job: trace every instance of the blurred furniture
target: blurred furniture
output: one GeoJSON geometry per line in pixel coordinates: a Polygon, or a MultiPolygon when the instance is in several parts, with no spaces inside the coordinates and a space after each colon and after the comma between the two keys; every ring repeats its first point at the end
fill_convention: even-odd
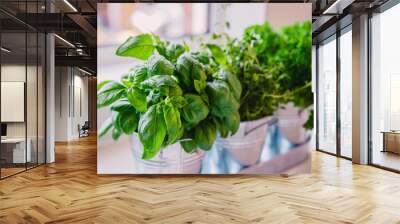
{"type": "Polygon", "coordinates": [[[32,142],[30,138],[24,139],[26,138],[2,138],[1,141],[1,150],[2,150],[1,154],[2,158],[1,158],[4,162],[2,163],[9,164],[24,164],[27,162],[31,162],[31,146],[32,142]],[[25,147],[26,143],[27,141],[27,147],[25,147]]]}
{"type": "Polygon", "coordinates": [[[389,152],[393,153],[400,154],[400,131],[384,131],[380,133],[384,134],[383,135],[383,148],[382,152],[389,152]]]}
{"type": "Polygon", "coordinates": [[[79,138],[83,137],[87,137],[89,134],[90,125],[89,121],[85,121],[85,122],[80,128],[80,125],[78,125],[79,138]]]}

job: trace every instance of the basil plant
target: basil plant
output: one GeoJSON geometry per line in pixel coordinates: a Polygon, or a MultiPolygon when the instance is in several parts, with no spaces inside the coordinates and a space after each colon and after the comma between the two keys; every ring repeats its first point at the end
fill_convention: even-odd
{"type": "Polygon", "coordinates": [[[98,108],[108,107],[112,111],[112,115],[102,126],[99,132],[99,137],[104,136],[107,132],[111,132],[113,140],[118,140],[122,134],[131,135],[136,132],[144,149],[142,159],[148,160],[156,156],[163,147],[179,142],[184,150],[188,153],[193,153],[198,149],[207,150],[211,149],[218,133],[224,138],[237,131],[240,123],[239,102],[242,89],[239,81],[235,75],[227,70],[218,67],[213,57],[206,52],[191,52],[186,44],[175,44],[164,41],[152,34],[142,34],[128,39],[117,49],[116,54],[120,56],[130,57],[141,60],[141,63],[123,75],[119,82],[108,80],[99,83],[97,87],[98,108]]]}

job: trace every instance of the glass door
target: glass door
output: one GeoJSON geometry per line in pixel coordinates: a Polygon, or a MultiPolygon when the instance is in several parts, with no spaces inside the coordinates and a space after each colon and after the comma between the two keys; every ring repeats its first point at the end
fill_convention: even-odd
{"type": "Polygon", "coordinates": [[[336,79],[337,75],[336,68],[336,51],[337,53],[336,44],[336,34],[319,45],[317,55],[318,53],[318,104],[317,108],[318,114],[318,149],[329,153],[336,154],[337,149],[336,142],[336,134],[337,130],[336,123],[336,85],[336,79]]]}
{"type": "MultiPolygon", "coordinates": [[[[0,112],[1,133],[0,156],[0,179],[4,178],[37,166],[41,164],[45,163],[45,94],[46,90],[45,79],[45,63],[46,58],[45,45],[46,43],[45,34],[8,14],[0,12],[0,54],[0,112]],[[7,24],[2,22],[7,20],[7,24]]],[[[5,6],[15,10],[21,15],[28,15],[25,13],[43,13],[45,9],[43,9],[44,1],[0,2],[0,7],[5,6]]]]}
{"type": "Polygon", "coordinates": [[[340,151],[340,155],[348,158],[352,158],[352,34],[351,25],[341,31],[341,35],[339,39],[340,51],[339,49],[340,55],[339,59],[340,63],[340,92],[339,90],[340,98],[340,151]]]}

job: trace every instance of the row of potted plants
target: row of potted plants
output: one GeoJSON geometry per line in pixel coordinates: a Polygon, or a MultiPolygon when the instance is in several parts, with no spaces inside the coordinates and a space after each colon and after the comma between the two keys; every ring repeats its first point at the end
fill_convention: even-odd
{"type": "Polygon", "coordinates": [[[212,148],[215,141],[228,150],[243,165],[255,164],[258,160],[269,124],[276,122],[283,133],[287,130],[286,137],[295,144],[303,141],[306,135],[303,127],[312,128],[312,112],[310,108],[313,102],[311,87],[311,24],[308,22],[287,27],[278,33],[272,30],[268,23],[252,26],[246,29],[241,40],[232,38],[226,34],[213,35],[210,41],[204,44],[201,50],[192,52],[186,44],[172,44],[152,34],[143,34],[130,38],[118,48],[116,54],[120,56],[132,57],[144,61],[122,77],[120,83],[108,80],[98,84],[98,107],[110,107],[113,116],[105,122],[99,132],[100,138],[110,131],[115,141],[123,134],[132,135],[137,134],[142,160],[148,161],[155,160],[169,147],[182,149],[186,152],[184,156],[197,155],[212,148]]]}

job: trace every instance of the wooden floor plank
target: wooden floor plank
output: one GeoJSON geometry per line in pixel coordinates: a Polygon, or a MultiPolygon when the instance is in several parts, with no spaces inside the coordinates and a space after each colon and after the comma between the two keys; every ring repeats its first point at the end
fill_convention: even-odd
{"type": "Polygon", "coordinates": [[[56,163],[40,167],[0,181],[0,223],[212,223],[400,223],[400,175],[368,166],[355,165],[348,161],[318,152],[312,154],[312,174],[285,177],[281,176],[252,175],[197,176],[170,176],[110,175],[100,176],[96,174],[96,139],[94,136],[65,144],[56,144],[56,163]]]}

